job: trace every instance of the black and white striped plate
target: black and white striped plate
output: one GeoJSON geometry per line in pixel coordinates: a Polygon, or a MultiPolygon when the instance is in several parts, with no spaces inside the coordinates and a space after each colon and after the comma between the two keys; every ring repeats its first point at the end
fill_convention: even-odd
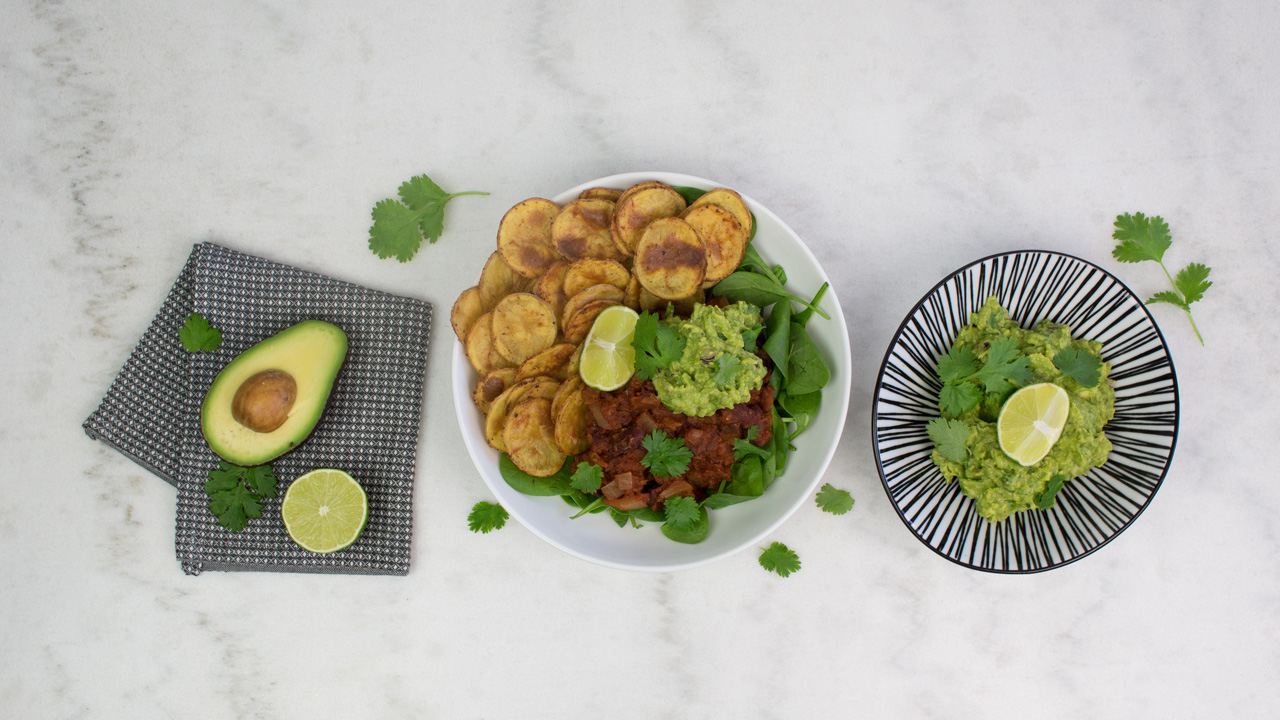
{"type": "Polygon", "coordinates": [[[1143,303],[1121,282],[1096,265],[1069,255],[1045,251],[1020,251],[990,256],[962,268],[938,284],[913,308],[899,328],[886,353],[875,388],[871,437],[878,470],[891,503],[917,538],[943,557],[966,567],[998,573],[1034,573],[1065,565],[1096,551],[1128,527],[1149,504],[1169,468],[1178,434],[1179,402],[1175,371],[1162,335],[1143,303]],[[1105,464],[1066,484],[1052,509],[1017,513],[1002,523],[991,523],[977,514],[973,501],[962,494],[957,483],[946,481],[930,459],[933,446],[926,433],[926,424],[938,414],[937,358],[947,351],[969,316],[994,294],[1015,320],[1026,329],[1045,318],[1070,325],[1073,336],[1103,342],[1102,357],[1111,364],[1116,396],[1115,417],[1104,429],[1114,448],[1105,464]]]}

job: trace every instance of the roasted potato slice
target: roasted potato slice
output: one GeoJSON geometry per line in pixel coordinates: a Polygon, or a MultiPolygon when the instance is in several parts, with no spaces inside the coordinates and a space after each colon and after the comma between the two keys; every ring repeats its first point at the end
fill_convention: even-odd
{"type": "Polygon", "coordinates": [[[707,258],[706,247],[696,231],[686,221],[673,217],[665,217],[653,221],[645,229],[636,247],[635,272],[643,287],[657,297],[669,300],[678,300],[690,297],[700,288],[705,277],[707,258]]]}
{"type": "Polygon", "coordinates": [[[566,298],[563,288],[564,279],[571,263],[566,260],[558,260],[549,267],[535,283],[531,291],[550,306],[557,319],[561,317],[566,298]]]}
{"type": "Polygon", "coordinates": [[[610,188],[598,187],[593,187],[582,191],[579,196],[580,199],[604,199],[616,202],[622,194],[622,191],[610,188]]]}
{"type": "Polygon", "coordinates": [[[640,300],[643,289],[638,278],[633,273],[629,279],[628,285],[625,291],[624,304],[634,310],[639,311],[641,307],[640,300]]]}
{"type": "Polygon", "coordinates": [[[450,318],[451,325],[459,341],[465,344],[469,330],[477,319],[486,312],[483,306],[481,295],[478,287],[474,286],[463,291],[452,306],[450,318]]]}
{"type": "Polygon", "coordinates": [[[554,436],[558,450],[567,455],[576,455],[587,451],[590,446],[588,431],[591,424],[591,414],[584,400],[581,387],[575,392],[568,393],[555,416],[554,436]]]}
{"type": "Polygon", "coordinates": [[[585,339],[598,315],[606,308],[621,304],[621,301],[607,300],[600,300],[585,305],[576,311],[566,322],[564,330],[564,337],[567,343],[581,344],[585,339]]]}
{"type": "Polygon", "coordinates": [[[612,285],[624,291],[632,275],[619,261],[588,258],[573,262],[566,273],[563,287],[566,298],[572,298],[583,290],[595,285],[602,284],[612,285]]]}
{"type": "Polygon", "coordinates": [[[549,377],[538,377],[515,382],[493,400],[486,414],[485,425],[485,434],[490,446],[500,451],[506,451],[502,443],[502,432],[510,409],[527,397],[537,397],[550,400],[555,397],[559,389],[560,383],[549,377]]]}
{"type": "Polygon", "coordinates": [[[561,315],[561,327],[567,327],[568,321],[585,305],[602,300],[606,300],[621,304],[625,299],[625,292],[613,285],[603,283],[586,288],[567,301],[561,315]]]}
{"type": "Polygon", "coordinates": [[[611,228],[615,204],[613,200],[596,199],[578,199],[567,204],[556,217],[552,225],[552,238],[557,251],[563,256],[572,260],[591,258],[619,260],[623,257],[612,240],[611,228]]]}
{"type": "Polygon", "coordinates": [[[533,356],[552,346],[555,342],[557,333],[556,317],[549,305],[535,295],[528,293],[514,293],[500,300],[492,312],[492,327],[493,343],[499,354],[512,364],[517,366],[533,356]]]}
{"type": "Polygon", "coordinates": [[[718,205],[722,207],[735,217],[749,241],[753,231],[753,218],[743,199],[736,191],[726,188],[715,188],[705,193],[692,203],[690,208],[709,204],[718,205]]]}
{"type": "Polygon", "coordinates": [[[535,477],[548,477],[555,474],[563,465],[567,456],[558,449],[555,440],[555,424],[550,412],[552,401],[535,397],[524,399],[512,409],[508,415],[502,434],[502,441],[511,460],[520,470],[535,477]]]}
{"type": "Polygon", "coordinates": [[[691,315],[696,304],[705,302],[706,297],[704,289],[700,289],[688,298],[677,300],[670,300],[659,298],[648,291],[642,288],[639,297],[639,310],[657,313],[665,318],[668,305],[672,305],[676,314],[687,317],[691,315]]]}
{"type": "Polygon", "coordinates": [[[468,334],[465,346],[468,358],[478,375],[483,375],[494,369],[506,367],[513,367],[514,363],[507,360],[496,350],[492,329],[492,313],[485,313],[474,322],[468,334]]]}
{"type": "Polygon", "coordinates": [[[657,219],[677,216],[687,208],[684,198],[671,187],[661,183],[657,183],[637,190],[634,186],[626,192],[616,205],[611,231],[613,242],[624,255],[631,256],[635,254],[637,245],[646,227],[657,219]]]}
{"type": "Polygon", "coordinates": [[[552,400],[552,413],[553,417],[558,416],[559,412],[567,398],[574,393],[580,394],[585,384],[576,373],[562,383],[552,400]]]}
{"type": "Polygon", "coordinates": [[[531,357],[520,365],[516,374],[516,381],[541,376],[549,376],[563,381],[567,376],[567,363],[578,348],[574,344],[562,343],[553,346],[531,357]]]}
{"type": "Polygon", "coordinates": [[[560,207],[547,198],[528,198],[514,206],[505,214],[500,223],[497,238],[498,250],[507,265],[525,278],[536,279],[560,256],[552,241],[551,228],[560,207]]]}
{"type": "Polygon", "coordinates": [[[747,236],[737,219],[721,205],[705,204],[691,207],[681,216],[698,234],[703,241],[706,249],[707,268],[702,287],[709,288],[736,270],[742,261],[747,243],[747,236]]]}
{"type": "Polygon", "coordinates": [[[670,187],[665,183],[658,181],[646,181],[630,186],[620,194],[615,203],[618,203],[639,191],[654,188],[670,187]]]}
{"type": "Polygon", "coordinates": [[[485,312],[491,311],[502,298],[515,292],[522,292],[528,289],[530,283],[529,279],[514,271],[505,261],[499,252],[494,251],[486,262],[483,268],[477,285],[485,312]]]}
{"type": "Polygon", "coordinates": [[[480,411],[487,414],[492,405],[493,401],[517,380],[517,370],[513,368],[503,368],[493,370],[481,377],[476,386],[472,396],[473,402],[480,411]]]}

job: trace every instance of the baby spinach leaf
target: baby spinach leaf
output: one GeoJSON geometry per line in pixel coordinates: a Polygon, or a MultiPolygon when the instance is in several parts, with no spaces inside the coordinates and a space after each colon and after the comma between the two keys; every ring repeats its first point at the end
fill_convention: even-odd
{"type": "Polygon", "coordinates": [[[786,386],[786,391],[791,395],[801,395],[821,390],[830,381],[830,371],[829,367],[803,327],[793,322],[791,328],[789,363],[790,374],[786,386]]]}

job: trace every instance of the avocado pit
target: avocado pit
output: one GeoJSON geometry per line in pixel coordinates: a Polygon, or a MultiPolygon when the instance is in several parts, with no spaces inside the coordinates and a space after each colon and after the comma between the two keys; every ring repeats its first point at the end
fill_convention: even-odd
{"type": "Polygon", "coordinates": [[[297,398],[297,384],[292,375],[282,370],[271,369],[259,372],[246,379],[237,390],[232,400],[231,413],[234,420],[248,429],[260,433],[269,433],[280,427],[287,420],[297,398]]]}

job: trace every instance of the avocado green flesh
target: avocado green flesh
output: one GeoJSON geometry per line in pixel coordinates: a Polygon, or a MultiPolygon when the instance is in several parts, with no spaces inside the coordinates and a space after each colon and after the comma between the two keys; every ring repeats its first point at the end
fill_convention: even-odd
{"type": "Polygon", "coordinates": [[[347,336],[340,328],[323,321],[309,320],[297,324],[249,348],[228,363],[213,381],[202,405],[201,428],[209,447],[227,462],[245,467],[267,463],[301,444],[315,428],[324,410],[335,379],[345,359],[348,347],[347,336]],[[281,370],[292,376],[297,385],[296,399],[284,423],[271,432],[260,433],[243,426],[232,416],[232,401],[239,387],[249,378],[265,370],[281,370]]]}

